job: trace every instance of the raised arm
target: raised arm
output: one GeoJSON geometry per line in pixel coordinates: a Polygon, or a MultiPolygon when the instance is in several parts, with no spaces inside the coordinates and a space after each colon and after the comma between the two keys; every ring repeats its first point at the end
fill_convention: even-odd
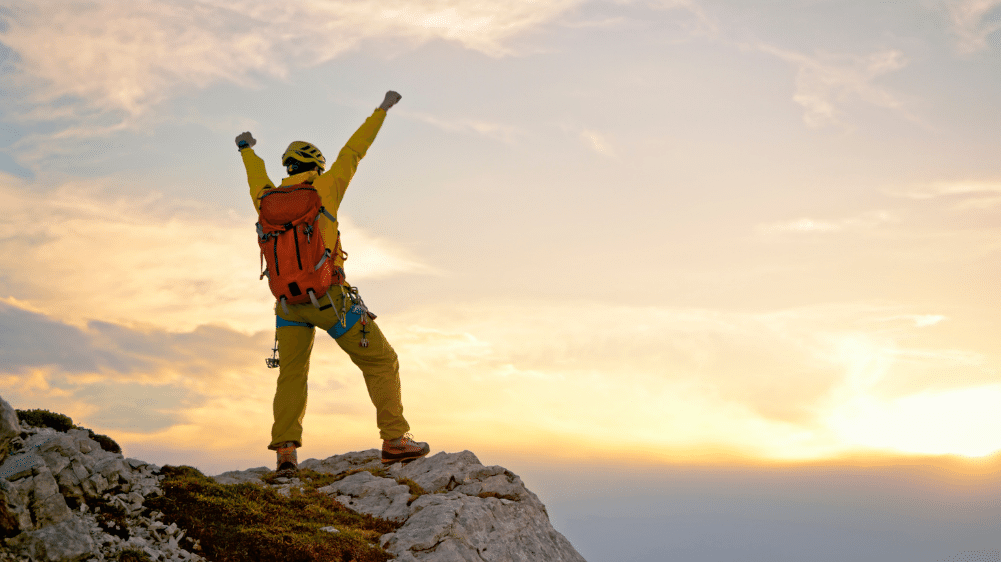
{"type": "Polygon", "coordinates": [[[260,203],[259,199],[261,191],[274,185],[268,177],[264,161],[256,155],[252,147],[257,143],[250,132],[244,132],[237,136],[235,141],[243,159],[246,170],[249,187],[250,195],[258,212],[260,211],[260,203]]]}
{"type": "Polygon", "coordinates": [[[318,189],[330,184],[330,194],[339,206],[347,187],[356,171],[359,161],[364,157],[379,131],[386,117],[386,112],[402,98],[396,91],[389,91],[381,104],[354,133],[339,153],[336,160],[330,167],[314,184],[318,189]]]}

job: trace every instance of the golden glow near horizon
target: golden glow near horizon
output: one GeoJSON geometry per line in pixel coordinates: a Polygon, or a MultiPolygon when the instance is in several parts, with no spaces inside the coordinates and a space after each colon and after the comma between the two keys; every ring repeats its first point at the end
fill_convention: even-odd
{"type": "MultiPolygon", "coordinates": [[[[851,8],[860,25],[848,25],[825,6],[763,7],[734,3],[726,11],[701,2],[444,1],[418,9],[405,2],[304,2],[282,9],[205,0],[195,18],[191,7],[47,1],[10,15],[0,11],[0,85],[15,93],[0,104],[0,349],[0,393],[19,408],[53,408],[128,445],[196,455],[194,443],[209,444],[221,458],[266,460],[275,372],[263,367],[273,338],[272,297],[260,280],[253,212],[232,136],[251,129],[276,180],[280,150],[293,138],[310,138],[331,158],[389,88],[403,93],[354,179],[339,214],[350,281],[358,285],[401,358],[405,408],[415,434],[439,450],[474,449],[541,459],[622,457],[638,463],[738,459],[748,462],[806,462],[863,454],[988,456],[1001,448],[997,292],[1001,198],[997,50],[995,17],[1001,2],[948,1],[946,10],[892,3],[851,8]],[[280,39],[292,32],[317,38],[301,52],[280,39]],[[30,48],[53,34],[62,38],[50,49],[30,48]]],[[[321,332],[312,362],[305,440],[316,456],[376,445],[374,415],[358,371],[321,332]]]]}

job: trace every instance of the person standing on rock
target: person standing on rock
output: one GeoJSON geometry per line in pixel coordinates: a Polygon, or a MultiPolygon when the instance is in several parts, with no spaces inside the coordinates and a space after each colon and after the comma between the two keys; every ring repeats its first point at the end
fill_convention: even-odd
{"type": "Polygon", "coordinates": [[[258,233],[263,259],[268,258],[268,267],[264,273],[276,297],[276,351],[280,358],[269,359],[269,366],[280,368],[273,405],[274,421],[269,449],[277,451],[277,471],[280,476],[291,476],[298,472],[296,449],[302,446],[303,419],[306,411],[308,367],[316,326],[328,333],[361,370],[376,411],[376,420],[382,441],[382,462],[412,461],[429,453],[428,443],[414,441],[403,413],[398,358],[355,289],[344,278],[343,264],[347,254],[342,251],[336,215],[349,182],[385,120],[388,110],[402,98],[398,93],[389,90],[382,103],[350,138],[328,171],[321,151],[309,142],[293,141],[281,158],[289,176],[276,188],[268,177],[263,160],[251,148],[257,143],[249,131],[239,134],[235,140],[245,166],[252,200],[259,214],[258,233]],[[315,267],[303,267],[312,245],[320,244],[315,267]],[[306,214],[292,218],[291,210],[304,201],[306,214]],[[283,275],[303,274],[293,282],[279,281],[283,275]]]}

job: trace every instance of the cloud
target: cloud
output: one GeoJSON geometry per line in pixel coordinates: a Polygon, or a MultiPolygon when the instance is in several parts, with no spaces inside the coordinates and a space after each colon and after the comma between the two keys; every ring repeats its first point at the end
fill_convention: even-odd
{"type": "Polygon", "coordinates": [[[792,64],[797,68],[796,87],[792,100],[804,108],[804,121],[808,126],[817,128],[835,125],[844,125],[846,120],[840,107],[853,97],[869,104],[890,110],[912,121],[919,121],[907,109],[903,100],[889,91],[876,85],[875,81],[880,77],[903,68],[909,63],[900,50],[887,50],[864,56],[845,54],[818,54],[814,57],[765,44],[758,44],[755,48],[792,64]]]}
{"type": "MultiPolygon", "coordinates": [[[[79,324],[91,319],[128,324],[146,324],[172,330],[188,330],[203,324],[224,324],[250,333],[268,327],[273,298],[264,281],[258,280],[260,257],[253,226],[256,217],[191,201],[174,200],[151,190],[142,200],[108,195],[106,185],[118,183],[109,179],[64,181],[45,191],[10,177],[0,177],[0,194],[5,202],[6,219],[0,226],[0,296],[12,296],[58,318],[79,324]]],[[[345,264],[349,281],[434,272],[398,246],[354,226],[349,216],[341,215],[343,247],[352,255],[345,264]]]]}
{"type": "Polygon", "coordinates": [[[639,441],[668,450],[714,443],[723,449],[755,451],[757,455],[787,457],[830,454],[847,446],[837,440],[829,419],[841,419],[845,405],[862,396],[883,405],[921,391],[946,392],[978,383],[989,369],[982,355],[966,350],[942,349],[913,342],[917,330],[929,330],[931,315],[905,314],[889,306],[834,305],[758,313],[632,306],[603,303],[521,303],[452,306],[415,310],[382,322],[402,360],[405,392],[419,403],[431,401],[451,405],[433,416],[442,427],[477,420],[533,420],[514,424],[510,431],[546,431],[571,434],[584,429],[595,443],[639,441]],[[926,386],[932,373],[948,373],[949,388],[926,386]],[[489,412],[469,396],[491,396],[489,412]],[[887,324],[886,317],[904,317],[909,321],[887,324]]]}
{"type": "Polygon", "coordinates": [[[9,374],[38,369],[47,369],[70,375],[100,374],[107,378],[124,381],[149,382],[166,372],[199,378],[212,376],[218,362],[225,362],[235,367],[245,367],[258,361],[248,359],[245,352],[266,340],[268,335],[249,336],[218,326],[200,326],[189,332],[176,332],[153,328],[131,328],[120,324],[91,320],[82,326],[75,326],[24,307],[14,299],[2,299],[0,303],[0,331],[3,343],[0,353],[2,371],[9,374]]]}
{"type": "MultiPolygon", "coordinates": [[[[78,327],[28,309],[8,299],[0,303],[0,394],[17,409],[43,408],[70,415],[76,423],[107,434],[121,444],[129,456],[151,449],[196,455],[207,450],[220,457],[254,457],[253,451],[258,451],[256,462],[273,460],[273,452],[266,450],[272,419],[272,402],[277,371],[266,368],[264,358],[269,357],[274,333],[270,328],[254,334],[245,334],[219,326],[201,326],[181,332],[146,327],[140,328],[92,320],[78,327]]],[[[321,395],[310,402],[314,412],[325,406],[323,391],[341,386],[338,378],[358,371],[343,358],[331,369],[322,351],[316,354],[309,387],[321,395]]],[[[370,416],[351,411],[355,425],[369,426],[370,416]]],[[[177,458],[158,457],[158,462],[177,462],[177,458]]],[[[332,344],[317,346],[329,352],[332,344]]],[[[358,375],[358,386],[365,387],[358,375]]]]}
{"type": "MultiPolygon", "coordinates": [[[[934,403],[940,409],[982,386],[989,364],[976,350],[941,348],[933,337],[919,338],[934,326],[917,327],[924,315],[896,307],[838,304],[757,313],[641,306],[603,302],[521,301],[441,304],[416,307],[378,320],[400,357],[402,386],[408,420],[420,435],[446,450],[459,447],[560,456],[551,446],[553,438],[569,444],[574,455],[659,457],[706,448],[768,458],[824,457],[870,443],[859,439],[862,422],[889,416],[900,430],[877,442],[881,447],[959,453],[942,439],[921,441],[921,434],[903,432],[902,412],[916,412],[909,404],[934,403]]],[[[76,327],[27,309],[14,302],[0,303],[0,392],[17,407],[44,407],[64,412],[97,429],[113,429],[116,440],[139,445],[152,439],[174,450],[196,442],[225,455],[247,456],[246,450],[267,445],[275,373],[262,365],[273,335],[269,330],[249,335],[213,325],[180,332],[95,321],[76,327]]],[[[319,333],[312,355],[306,437],[314,451],[353,450],[376,440],[371,406],[361,375],[338,346],[319,333]]],[[[962,441],[962,452],[997,444],[997,433],[985,429],[962,441]]],[[[985,414],[977,400],[969,413],[939,421],[954,430],[985,414]]]]}
{"type": "Polygon", "coordinates": [[[338,217],[343,246],[350,251],[349,259],[345,264],[346,270],[350,271],[351,279],[365,280],[374,279],[383,279],[399,275],[441,275],[442,272],[423,263],[392,241],[378,237],[356,225],[350,217],[342,213],[338,217]]]}
{"type": "Polygon", "coordinates": [[[582,20],[574,21],[564,21],[559,24],[563,27],[574,29],[596,29],[619,28],[629,24],[630,20],[623,16],[617,16],[613,17],[607,17],[599,19],[582,20]]]}
{"type": "Polygon", "coordinates": [[[1001,8],[1001,0],[955,0],[944,3],[949,14],[952,26],[952,30],[957,37],[957,48],[961,53],[970,54],[985,49],[987,45],[987,37],[1001,29],[1001,18],[996,14],[990,18],[991,13],[1001,8]]]}
{"type": "Polygon", "coordinates": [[[69,406],[76,415],[86,415],[89,423],[108,428],[153,432],[181,422],[186,409],[196,407],[215,394],[230,392],[231,373],[249,372],[262,361],[271,333],[246,335],[217,326],[201,326],[189,332],[172,332],[156,329],[139,329],[93,320],[79,328],[23,307],[15,301],[7,299],[0,302],[0,387],[6,398],[24,406],[52,409],[69,406]]]}
{"type": "MultiPolygon", "coordinates": [[[[719,35],[719,24],[700,4],[690,0],[614,0],[610,2],[600,2],[580,3],[592,7],[603,8],[609,4],[632,6],[638,6],[656,11],[675,11],[682,12],[682,16],[671,19],[666,25],[674,28],[674,33],[665,34],[666,29],[662,27],[658,34],[662,40],[670,36],[672,42],[683,42],[702,37],[714,38],[719,35]]],[[[634,27],[638,24],[649,23],[649,18],[645,15],[641,17],[633,17],[621,15],[602,15],[585,16],[580,19],[567,18],[559,22],[560,26],[572,29],[601,29],[634,27]]]]}
{"type": "Polygon", "coordinates": [[[618,159],[618,155],[611,143],[602,134],[592,130],[584,129],[580,134],[581,140],[590,148],[599,154],[614,159],[618,159]]]}
{"type": "Polygon", "coordinates": [[[718,22],[712,17],[697,3],[691,0],[648,0],[648,4],[656,8],[669,10],[680,9],[688,12],[693,16],[691,20],[677,22],[689,38],[700,37],[717,37],[720,31],[718,22]]]}
{"type": "Polygon", "coordinates": [[[917,200],[926,200],[945,199],[953,201],[953,210],[982,210],[995,208],[1001,204],[1001,181],[991,180],[957,180],[955,181],[941,181],[913,186],[904,190],[889,191],[891,195],[917,200]]]}
{"type": "Polygon", "coordinates": [[[809,233],[823,234],[874,228],[885,224],[899,222],[894,214],[886,211],[872,211],[854,217],[832,220],[824,220],[805,217],[788,221],[781,221],[758,225],[757,230],[764,233],[809,233]]]}
{"type": "Polygon", "coordinates": [[[934,326],[947,319],[946,316],[938,314],[914,314],[912,315],[902,315],[889,317],[883,320],[889,322],[901,320],[909,322],[913,322],[914,326],[920,328],[934,326]]]}
{"type": "Polygon", "coordinates": [[[476,119],[447,119],[424,113],[401,109],[399,115],[425,123],[449,132],[464,133],[473,133],[509,144],[513,144],[526,133],[518,127],[476,119]]]}
{"type": "Polygon", "coordinates": [[[119,122],[134,123],[159,103],[190,90],[222,82],[251,86],[259,76],[285,78],[291,70],[310,68],[355,49],[367,39],[401,40],[416,45],[435,39],[448,40],[495,57],[512,53],[506,41],[518,34],[548,22],[581,0],[558,0],[543,3],[530,0],[479,1],[439,0],[416,3],[405,1],[308,0],[279,4],[242,0],[197,0],[181,3],[139,3],[122,0],[43,0],[5,11],[7,27],[0,37],[15,54],[13,80],[28,92],[23,119],[75,118],[91,121],[110,112],[119,122]]]}

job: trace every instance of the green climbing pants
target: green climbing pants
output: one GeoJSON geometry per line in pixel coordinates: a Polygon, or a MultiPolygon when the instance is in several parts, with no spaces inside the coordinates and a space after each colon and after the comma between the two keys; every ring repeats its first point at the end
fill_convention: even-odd
{"type": "Polygon", "coordinates": [[[396,439],[409,431],[410,427],[404,417],[397,355],[375,322],[366,316],[363,308],[349,304],[343,308],[340,291],[335,286],[330,292],[333,302],[328,294],[319,300],[322,310],[311,304],[287,305],[288,312],[276,305],[278,346],[280,361],[276,392],[273,403],[274,421],[269,449],[277,450],[277,444],[290,441],[302,446],[303,421],[307,403],[307,380],[315,328],[327,331],[362,372],[370,398],[376,409],[376,423],[382,439],[396,439]],[[361,346],[363,339],[367,340],[368,346],[361,346]],[[340,321],[344,315],[348,318],[346,322],[340,321]]]}

